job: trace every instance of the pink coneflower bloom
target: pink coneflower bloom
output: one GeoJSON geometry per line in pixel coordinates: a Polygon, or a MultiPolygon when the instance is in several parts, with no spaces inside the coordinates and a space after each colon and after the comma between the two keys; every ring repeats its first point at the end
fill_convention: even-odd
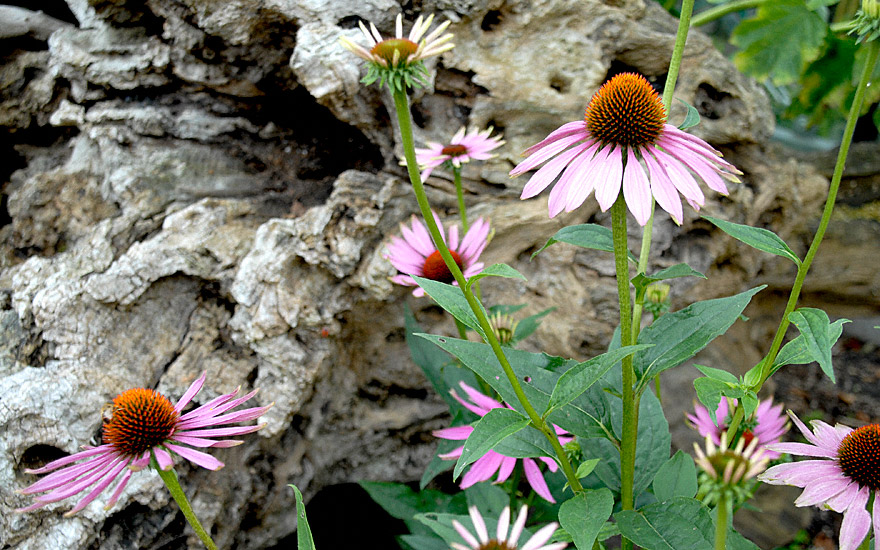
{"type": "Polygon", "coordinates": [[[774,450],[791,454],[818,458],[818,460],[808,460],[777,465],[770,468],[757,478],[766,483],[778,485],[790,485],[804,488],[803,494],[794,502],[799,507],[816,505],[844,514],[839,539],[839,550],[856,550],[873,525],[874,541],[880,540],[880,457],[880,424],[871,424],[855,429],[838,424],[833,427],[821,421],[811,420],[813,431],[806,427],[793,413],[788,412],[792,419],[809,443],[778,443],[770,446],[774,450]],[[875,496],[872,514],[865,509],[871,494],[875,496]]]}
{"type": "Polygon", "coordinates": [[[172,453],[207,469],[219,470],[224,464],[210,455],[182,445],[197,447],[233,447],[242,441],[216,438],[246,434],[262,429],[263,425],[228,427],[217,427],[256,419],[264,414],[271,406],[251,408],[223,414],[254,397],[256,390],[236,399],[239,390],[218,397],[183,415],[182,410],[202,388],[207,373],[203,373],[186,391],[176,405],[154,390],[141,388],[129,389],[113,399],[111,420],[105,422],[103,428],[103,444],[54,461],[41,468],[25,471],[32,474],[51,473],[18,493],[24,494],[47,493],[35,497],[35,503],[16,511],[27,512],[81,493],[91,488],[90,492],[84,497],[65,515],[69,516],[82,510],[113,482],[119,480],[106,506],[107,510],[115,504],[134,471],[147,467],[153,457],[160,468],[167,471],[173,467],[172,453]]]}
{"type": "MultiPolygon", "coordinates": [[[[421,220],[413,216],[411,228],[401,223],[402,238],[393,235],[385,256],[401,273],[390,278],[393,282],[406,286],[416,286],[413,295],[419,297],[424,296],[424,290],[418,287],[412,275],[455,285],[454,277],[444,262],[429,233],[421,220]]],[[[453,224],[448,228],[448,236],[438,216],[434,213],[435,220],[446,244],[450,250],[452,256],[466,279],[481,272],[485,264],[477,260],[488,243],[490,225],[481,218],[475,221],[461,240],[459,240],[459,227],[453,224]]]]}
{"type": "Polygon", "coordinates": [[[709,434],[705,436],[705,452],[698,444],[694,443],[696,458],[695,463],[705,474],[700,476],[700,489],[696,497],[708,505],[716,505],[721,497],[726,498],[738,505],[751,497],[750,492],[744,492],[747,482],[765,470],[769,461],[766,455],[766,449],[758,445],[758,440],[753,437],[747,445],[745,438],[741,437],[734,448],[729,446],[727,432],[723,432],[720,437],[720,442],[717,447],[709,434]]]}
{"type": "Polygon", "coordinates": [[[563,542],[546,544],[552,536],[557,527],[557,523],[552,522],[544,526],[538,531],[520,547],[518,543],[525,525],[527,513],[527,506],[523,505],[509,533],[511,511],[509,507],[505,507],[498,521],[495,538],[490,539],[485,522],[477,508],[473,506],[469,507],[469,514],[473,524],[475,535],[455,519],[451,524],[468,545],[452,542],[451,547],[456,550],[561,550],[568,545],[563,542]]]}
{"type": "Polygon", "coordinates": [[[474,160],[486,160],[495,156],[488,153],[504,144],[500,136],[489,137],[494,129],[490,128],[483,131],[473,129],[468,132],[463,126],[451,139],[448,144],[428,142],[428,148],[415,148],[418,165],[422,169],[421,176],[423,181],[427,179],[434,169],[448,161],[457,169],[464,163],[474,160]]]}
{"type": "MultiPolygon", "coordinates": [[[[742,434],[742,438],[747,446],[754,439],[758,439],[758,445],[764,449],[764,456],[771,460],[779,457],[780,453],[765,448],[768,444],[777,443],[789,427],[786,416],[782,413],[783,404],[773,405],[772,398],[760,401],[753,415],[744,425],[745,429],[742,434]]],[[[713,422],[707,408],[695,402],[694,409],[694,414],[686,414],[688,419],[701,436],[710,436],[714,444],[720,444],[720,435],[727,429],[726,425],[729,413],[728,400],[722,397],[716,410],[716,419],[720,425],[713,422]]]]}
{"type": "Polygon", "coordinates": [[[434,20],[433,14],[426,19],[419,15],[408,36],[404,36],[402,14],[397,14],[394,37],[385,40],[372,22],[369,31],[363,22],[359,22],[359,27],[368,43],[368,49],[344,37],[339,38],[342,45],[353,53],[370,63],[388,69],[411,65],[426,58],[439,55],[455,47],[450,41],[454,36],[449,33],[443,34],[450,22],[444,22],[428,35],[424,36],[434,20]]]}
{"type": "Polygon", "coordinates": [[[629,209],[640,225],[645,225],[650,217],[653,198],[680,225],[683,215],[679,192],[696,211],[704,204],[704,196],[692,172],[712,189],[726,195],[728,191],[722,178],[735,182],[740,171],[720,158],[721,154],[705,142],[666,123],[666,112],[661,99],[644,77],[630,72],[615,76],[604,84],[594,96],[586,109],[584,120],[566,123],[523,153],[529,157],[509,172],[511,176],[521,175],[550,160],[529,179],[520,198],[526,199],[537,195],[555,181],[548,203],[550,216],[576,209],[594,191],[602,211],[608,210],[617,199],[622,185],[624,199],[629,209]]]}
{"type": "MultiPolygon", "coordinates": [[[[518,459],[505,456],[492,450],[474,462],[467,473],[463,476],[460,487],[465,489],[479,482],[486,481],[497,473],[495,484],[501,483],[508,479],[515,467],[518,459]]],[[[491,409],[504,407],[506,406],[485,395],[463,382],[459,382],[470,401],[460,398],[454,389],[450,392],[455,399],[470,411],[482,417],[491,409]]],[[[523,457],[522,464],[526,479],[535,492],[549,502],[555,502],[535,459],[523,457]]],[[[444,439],[465,441],[473,431],[473,426],[457,426],[434,431],[432,435],[444,439]]],[[[554,426],[560,442],[564,445],[574,439],[566,431],[554,426]]],[[[462,455],[463,445],[449,453],[439,455],[442,459],[456,460],[462,455]]],[[[558,469],[556,462],[548,457],[538,458],[546,464],[552,473],[558,469]]]]}

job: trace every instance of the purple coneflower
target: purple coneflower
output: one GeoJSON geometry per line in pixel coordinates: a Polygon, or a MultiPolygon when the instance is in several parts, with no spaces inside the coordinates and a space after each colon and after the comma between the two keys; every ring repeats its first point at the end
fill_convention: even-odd
{"type": "MultiPolygon", "coordinates": [[[[475,461],[462,479],[460,488],[465,489],[479,482],[488,480],[497,473],[495,483],[501,483],[508,479],[515,467],[518,459],[502,455],[495,451],[491,450],[483,456],[475,461]]],[[[492,409],[506,406],[485,395],[463,382],[459,382],[470,401],[460,398],[454,389],[450,392],[455,399],[470,411],[482,417],[492,409]]],[[[535,459],[523,457],[522,462],[526,479],[535,492],[549,502],[555,502],[535,459]]],[[[457,426],[434,431],[432,435],[444,439],[465,441],[473,431],[473,426],[457,426]]],[[[449,453],[439,455],[441,459],[456,460],[462,455],[463,445],[449,453]]],[[[574,439],[566,431],[554,426],[560,442],[563,445],[574,439]]],[[[556,462],[546,456],[538,459],[546,464],[552,473],[558,469],[556,462]]]]}
{"type": "Polygon", "coordinates": [[[186,391],[175,406],[166,397],[151,389],[138,388],[126,390],[113,400],[111,420],[105,422],[103,428],[103,444],[54,461],[41,468],[25,471],[31,474],[52,473],[19,492],[23,494],[46,493],[35,497],[35,503],[16,511],[28,512],[92,489],[65,515],[69,516],[82,510],[118,478],[119,480],[105,508],[110,509],[117,501],[133,472],[148,467],[153,456],[161,469],[168,470],[173,467],[172,453],[207,469],[219,470],[224,464],[210,455],[182,445],[197,447],[231,447],[242,443],[237,440],[214,439],[251,433],[261,429],[263,425],[224,427],[220,426],[253,420],[264,414],[271,406],[251,408],[223,414],[254,397],[256,390],[236,399],[239,390],[218,397],[200,407],[181,415],[182,410],[202,388],[207,373],[203,373],[186,391]]]}
{"type": "Polygon", "coordinates": [[[427,179],[434,169],[447,162],[458,168],[464,163],[474,160],[486,160],[495,156],[488,153],[504,144],[500,136],[490,137],[493,129],[489,128],[483,131],[473,129],[468,132],[463,126],[451,139],[448,145],[435,142],[428,142],[428,148],[415,148],[417,161],[422,170],[421,177],[423,181],[427,179]]]}
{"type": "Polygon", "coordinates": [[[340,41],[344,47],[371,64],[386,69],[392,69],[409,66],[429,57],[439,55],[455,47],[450,41],[454,36],[449,33],[443,34],[450,22],[446,21],[429,34],[425,36],[433,21],[433,14],[426,19],[419,15],[408,36],[404,36],[402,14],[398,14],[395,23],[395,36],[387,39],[383,38],[372,22],[369,31],[362,21],[358,25],[369,45],[368,49],[342,36],[340,41]]]}
{"type": "MultiPolygon", "coordinates": [[[[735,498],[741,491],[743,484],[765,470],[769,461],[766,455],[766,449],[760,446],[756,438],[751,439],[748,445],[742,436],[734,447],[729,446],[727,432],[722,432],[717,448],[710,435],[705,436],[705,452],[698,444],[694,443],[696,458],[695,463],[705,472],[709,479],[702,482],[698,498],[708,505],[716,504],[721,493],[728,493],[735,498]]],[[[744,502],[751,494],[747,494],[742,500],[744,502]]]]}
{"type": "Polygon", "coordinates": [[[666,112],[660,97],[644,77],[631,73],[621,73],[607,81],[592,98],[585,112],[584,120],[566,123],[523,153],[529,157],[509,172],[511,176],[518,176],[548,162],[533,175],[523,189],[521,199],[534,197],[559,178],[550,195],[548,207],[551,218],[563,211],[571,211],[581,205],[594,189],[602,211],[608,210],[618,197],[622,185],[624,198],[629,209],[640,225],[645,225],[650,217],[652,198],[680,225],[683,215],[679,192],[696,211],[704,204],[704,196],[691,171],[718,193],[728,194],[723,178],[737,183],[740,171],[720,158],[721,154],[705,142],[666,123],[666,112]]]}
{"type": "Polygon", "coordinates": [[[815,505],[844,514],[839,539],[840,550],[855,550],[865,538],[872,526],[875,540],[880,540],[880,457],[880,424],[871,424],[855,429],[838,424],[833,427],[819,420],[811,421],[813,431],[806,427],[793,413],[788,412],[793,421],[809,443],[778,443],[770,446],[773,450],[798,455],[818,458],[818,460],[808,460],[777,465],[770,468],[757,478],[766,483],[778,485],[791,485],[804,488],[803,494],[794,502],[799,507],[815,505]],[[874,501],[872,514],[865,509],[871,495],[874,501]]]}
{"type": "MultiPolygon", "coordinates": [[[[782,413],[783,404],[773,405],[772,398],[760,401],[751,419],[744,424],[745,428],[741,437],[747,446],[753,439],[757,439],[759,447],[764,448],[764,457],[772,460],[779,457],[780,453],[765,448],[768,444],[777,443],[789,427],[786,416],[782,413]]],[[[726,424],[729,415],[728,400],[722,397],[716,410],[716,418],[720,425],[713,422],[707,408],[700,404],[694,404],[694,414],[686,414],[688,419],[701,436],[710,436],[715,445],[719,445],[721,435],[727,428],[726,424]]]]}
{"type": "MultiPolygon", "coordinates": [[[[412,275],[450,284],[455,284],[453,276],[443,260],[424,224],[413,215],[411,228],[401,223],[402,238],[393,235],[385,256],[401,273],[390,278],[393,282],[406,286],[416,286],[413,295],[419,297],[424,296],[424,290],[419,288],[412,275]]],[[[485,264],[477,260],[488,243],[489,224],[480,218],[475,221],[461,240],[459,240],[459,227],[453,224],[448,228],[448,236],[438,216],[434,213],[435,220],[453,258],[465,277],[468,278],[481,272],[485,264]]]]}
{"type": "Polygon", "coordinates": [[[454,542],[450,544],[454,550],[561,550],[568,545],[563,542],[547,544],[557,527],[557,523],[552,522],[543,527],[524,543],[522,547],[518,546],[518,541],[524,529],[527,513],[527,506],[522,506],[512,528],[509,533],[511,511],[509,507],[505,507],[498,521],[495,538],[490,539],[485,522],[476,506],[471,506],[468,511],[472,521],[476,536],[455,519],[452,523],[454,528],[465,541],[467,545],[454,542]]]}

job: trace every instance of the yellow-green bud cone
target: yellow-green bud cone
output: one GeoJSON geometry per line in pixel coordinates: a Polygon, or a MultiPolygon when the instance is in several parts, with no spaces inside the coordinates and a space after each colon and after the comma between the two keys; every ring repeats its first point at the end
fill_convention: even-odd
{"type": "Polygon", "coordinates": [[[861,5],[862,12],[866,15],[870,17],[875,19],[880,18],[880,1],[876,0],[862,0],[861,5]]]}

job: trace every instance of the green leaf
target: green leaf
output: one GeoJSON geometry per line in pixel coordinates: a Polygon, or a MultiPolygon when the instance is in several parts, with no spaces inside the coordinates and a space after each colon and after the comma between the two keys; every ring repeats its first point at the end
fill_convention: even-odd
{"type": "MultiPolygon", "coordinates": [[[[453,543],[462,544],[464,541],[452,525],[453,520],[456,520],[470,532],[475,533],[472,520],[469,515],[460,515],[444,513],[426,513],[415,516],[415,520],[429,527],[435,533],[442,538],[449,546],[453,543]]],[[[492,514],[488,514],[481,509],[480,512],[488,529],[489,533],[494,534],[498,518],[492,514]]],[[[527,528],[523,530],[519,540],[523,541],[529,540],[532,536],[531,530],[527,528]]]]}
{"type": "Polygon", "coordinates": [[[820,309],[810,308],[801,308],[792,312],[789,316],[789,321],[797,327],[804,339],[802,343],[813,361],[819,362],[820,367],[832,382],[836,383],[831,356],[831,349],[839,337],[842,330],[842,324],[850,321],[845,319],[838,320],[840,324],[836,327],[832,325],[826,313],[820,309]]]}
{"type": "Polygon", "coordinates": [[[298,488],[292,484],[288,484],[293,490],[295,495],[297,514],[297,532],[298,550],[316,550],[314,542],[308,522],[302,495],[298,488]]]}
{"type": "Polygon", "coordinates": [[[684,497],[677,497],[672,499],[647,506],[638,511],[621,511],[614,515],[623,536],[639,546],[653,550],[714,550],[714,530],[713,523],[709,510],[698,501],[684,497]]]}
{"type": "Polygon", "coordinates": [[[491,276],[506,278],[513,278],[520,279],[524,281],[528,279],[514,268],[504,263],[498,263],[492,265],[470,278],[466,283],[466,287],[469,291],[473,284],[483,278],[491,276]]]}
{"type": "Polygon", "coordinates": [[[589,475],[595,468],[599,461],[598,457],[593,459],[586,460],[579,464],[576,472],[576,476],[579,480],[589,475]]]}
{"type": "Polygon", "coordinates": [[[690,456],[679,449],[659,470],[653,481],[654,494],[659,501],[664,501],[676,497],[684,497],[693,498],[696,494],[698,487],[696,468],[694,461],[690,456]]]}
{"type": "Polygon", "coordinates": [[[370,496],[376,502],[390,515],[395,518],[407,521],[412,519],[417,514],[442,509],[447,510],[451,508],[454,496],[435,490],[424,490],[417,493],[406,485],[399,483],[387,482],[359,481],[358,483],[370,496]]]}
{"type": "Polygon", "coordinates": [[[650,347],[652,345],[637,345],[619,348],[576,365],[562,374],[553,390],[547,409],[544,414],[544,418],[553,411],[569,403],[588,389],[602,377],[611,367],[620,362],[623,358],[643,349],[650,347]]]}
{"type": "Polygon", "coordinates": [[[686,116],[684,120],[678,128],[681,130],[685,130],[695,126],[700,123],[700,116],[698,111],[695,107],[684,101],[680,99],[675,98],[687,107],[687,112],[686,116]]]}
{"type": "Polygon", "coordinates": [[[424,535],[408,535],[399,536],[400,541],[405,545],[404,548],[411,550],[449,550],[449,546],[443,539],[436,537],[424,535]]]}
{"type": "MultiPolygon", "coordinates": [[[[420,480],[419,488],[422,490],[439,474],[453,468],[455,463],[450,460],[444,460],[437,455],[448,453],[460,446],[460,441],[439,439],[437,449],[431,461],[426,468],[420,480]]],[[[455,423],[461,417],[461,413],[457,413],[453,421],[452,425],[461,425],[462,422],[455,423]]]]}
{"type": "Polygon", "coordinates": [[[773,232],[766,229],[753,227],[734,223],[707,216],[702,217],[718,227],[727,234],[742,242],[759,250],[789,259],[799,266],[802,262],[785,242],[773,232]]]}
{"type": "Polygon", "coordinates": [[[734,62],[740,70],[759,80],[771,79],[777,85],[791,84],[797,81],[805,66],[819,56],[828,27],[820,16],[806,7],[803,0],[776,0],[761,4],[754,17],[740,23],[731,36],[730,42],[742,49],[734,56],[734,62]]]}
{"type": "MultiPolygon", "coordinates": [[[[808,364],[817,361],[807,347],[807,340],[805,336],[799,335],[783,346],[774,361],[774,365],[770,372],[771,375],[783,366],[795,364],[808,364]]],[[[850,321],[846,319],[839,319],[828,326],[828,339],[833,343],[837,341],[842,333],[842,325],[850,321]]]]}
{"type": "Polygon", "coordinates": [[[538,327],[543,317],[556,310],[556,307],[552,307],[535,314],[527,317],[519,321],[516,327],[513,339],[513,343],[521,341],[531,335],[538,327]]]}
{"type": "Polygon", "coordinates": [[[716,417],[716,411],[722,396],[737,398],[742,397],[743,391],[739,387],[723,381],[711,378],[698,378],[694,380],[694,385],[698,399],[708,410],[710,416],[713,422],[717,425],[719,421],[716,417]]]}
{"type": "Polygon", "coordinates": [[[470,370],[459,366],[444,352],[431,343],[413,334],[423,332],[409,307],[404,304],[405,337],[413,362],[420,367],[438,395],[447,403],[453,416],[460,411],[472,414],[451,396],[450,390],[458,387],[461,380],[474,388],[478,385],[476,378],[470,370]]]}
{"type": "Polygon", "coordinates": [[[462,453],[457,462],[453,471],[453,480],[457,479],[465,467],[480,458],[488,452],[498,443],[505,438],[525,428],[529,423],[529,419],[514,410],[503,408],[496,408],[488,411],[480,420],[475,423],[473,431],[466,441],[462,453]]]}
{"type": "Polygon", "coordinates": [[[647,275],[640,273],[634,277],[631,281],[635,287],[638,300],[643,300],[645,292],[650,284],[658,281],[689,276],[694,276],[706,279],[705,275],[693,269],[686,264],[682,263],[668,267],[651,275],[647,275]]]}
{"type": "Polygon", "coordinates": [[[510,496],[500,487],[496,485],[487,483],[477,483],[464,491],[468,507],[475,506],[483,513],[499,516],[505,507],[510,505],[510,496]]]}
{"type": "MultiPolygon", "coordinates": [[[[583,224],[581,225],[569,226],[561,229],[552,237],[548,241],[544,246],[533,254],[532,258],[550,246],[556,243],[561,242],[585,248],[610,252],[614,252],[612,232],[610,228],[595,224],[583,224]]],[[[635,263],[638,262],[637,258],[628,250],[629,259],[635,263]]]]}
{"type": "Polygon", "coordinates": [[[470,328],[474,330],[485,340],[486,336],[479,324],[477,319],[464,296],[462,290],[455,286],[412,275],[415,281],[435,302],[461,322],[470,328]]]}
{"type": "Polygon", "coordinates": [[[724,370],[700,365],[694,365],[698,370],[706,376],[715,380],[719,380],[733,384],[738,384],[739,382],[736,376],[724,370]]]}
{"type": "Polygon", "coordinates": [[[494,451],[505,456],[516,458],[527,458],[550,457],[555,459],[556,455],[552,446],[544,435],[535,429],[526,429],[513,434],[507,437],[493,447],[494,451]]]}
{"type": "Polygon", "coordinates": [[[577,550],[591,550],[600,530],[610,516],[613,509],[614,501],[612,493],[606,488],[595,490],[587,490],[564,502],[559,509],[559,524],[571,535],[577,550]]]}
{"type": "Polygon", "coordinates": [[[723,334],[739,317],[753,296],[765,287],[761,286],[730,297],[697,302],[679,311],[664,314],[639,334],[638,344],[656,344],[651,348],[638,353],[634,356],[634,366],[639,379],[638,388],[639,392],[643,391],[648,381],[661,372],[679,365],[693,356],[719,335],[723,334]]]}

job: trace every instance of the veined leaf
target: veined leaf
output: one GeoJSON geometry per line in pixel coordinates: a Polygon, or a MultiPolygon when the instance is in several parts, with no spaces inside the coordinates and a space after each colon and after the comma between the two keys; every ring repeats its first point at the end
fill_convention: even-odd
{"type": "Polygon", "coordinates": [[[412,276],[416,283],[441,307],[452,315],[462,323],[474,330],[485,340],[486,336],[471,308],[463,294],[462,290],[456,286],[416,276],[412,276]]]}
{"type": "Polygon", "coordinates": [[[479,421],[474,424],[474,428],[464,445],[462,453],[457,462],[453,471],[453,479],[458,479],[465,467],[477,460],[487,453],[499,442],[509,436],[525,428],[529,423],[529,419],[514,410],[503,408],[490,409],[479,421]]]}
{"type": "Polygon", "coordinates": [[[685,497],[692,498],[696,495],[698,487],[696,467],[693,459],[687,454],[679,450],[659,469],[653,481],[654,494],[659,501],[668,500],[675,497],[685,497]]]}
{"type": "Polygon", "coordinates": [[[707,216],[702,217],[709,221],[721,229],[727,234],[756,249],[789,259],[799,266],[801,261],[785,242],[773,232],[766,229],[739,224],[707,216]]]}
{"type": "Polygon", "coordinates": [[[591,550],[601,528],[609,518],[613,509],[614,501],[612,493],[606,488],[595,490],[588,490],[575,496],[562,504],[559,511],[559,524],[571,535],[577,550],[591,550]]]}
{"type": "Polygon", "coordinates": [[[297,532],[298,550],[316,550],[315,544],[312,535],[308,522],[302,495],[298,488],[294,484],[288,485],[293,489],[295,496],[297,515],[297,532]]]}
{"type": "MultiPolygon", "coordinates": [[[[607,227],[595,224],[583,224],[581,225],[569,226],[561,229],[552,237],[548,241],[544,246],[533,254],[532,258],[550,246],[556,243],[561,242],[585,248],[610,252],[614,252],[612,231],[607,227]]],[[[631,262],[638,263],[637,259],[630,251],[626,251],[631,262]]]]}
{"type": "Polygon", "coordinates": [[[823,310],[812,308],[801,308],[794,311],[789,315],[789,319],[798,329],[804,339],[803,343],[812,360],[818,362],[820,367],[832,382],[836,383],[831,356],[831,348],[839,337],[842,330],[842,324],[850,321],[842,319],[837,327],[831,324],[827,315],[823,310]]]}
{"type": "Polygon", "coordinates": [[[473,284],[483,278],[491,276],[496,277],[522,279],[524,282],[527,278],[514,268],[504,263],[498,263],[492,265],[470,278],[466,283],[466,288],[469,289],[473,286],[473,284]]]}

